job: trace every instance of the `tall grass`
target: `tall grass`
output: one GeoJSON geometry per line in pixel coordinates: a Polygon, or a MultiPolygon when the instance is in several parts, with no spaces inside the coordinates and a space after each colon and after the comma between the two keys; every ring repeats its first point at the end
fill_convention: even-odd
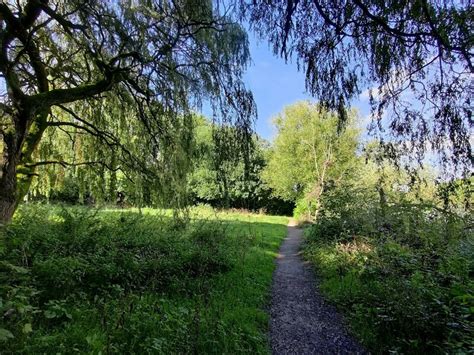
{"type": "Polygon", "coordinates": [[[286,232],[286,218],[236,214],[215,214],[208,210],[194,212],[194,218],[187,224],[175,224],[168,214],[150,210],[140,211],[95,211],[84,208],[66,208],[37,205],[25,205],[20,208],[12,224],[3,233],[0,263],[0,346],[3,353],[57,353],[68,352],[91,353],[231,353],[244,352],[265,353],[269,350],[266,338],[267,317],[264,311],[274,266],[273,256],[286,232]]]}

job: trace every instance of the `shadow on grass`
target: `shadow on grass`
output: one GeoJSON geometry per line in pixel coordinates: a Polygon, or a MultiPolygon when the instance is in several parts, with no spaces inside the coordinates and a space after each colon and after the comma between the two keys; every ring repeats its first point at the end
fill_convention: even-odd
{"type": "Polygon", "coordinates": [[[168,215],[144,212],[108,210],[96,211],[82,208],[33,205],[22,207],[6,232],[0,266],[0,294],[3,310],[11,316],[1,318],[0,327],[13,336],[5,344],[7,352],[48,352],[58,349],[86,352],[187,352],[224,353],[247,352],[265,353],[268,349],[265,335],[267,318],[264,308],[268,296],[274,264],[273,259],[286,232],[286,218],[258,215],[218,214],[218,220],[208,214],[198,215],[186,226],[178,224],[168,215]]]}

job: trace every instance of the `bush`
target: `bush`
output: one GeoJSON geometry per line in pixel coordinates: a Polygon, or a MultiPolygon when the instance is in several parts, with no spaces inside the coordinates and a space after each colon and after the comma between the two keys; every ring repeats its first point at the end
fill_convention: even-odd
{"type": "Polygon", "coordinates": [[[314,263],[321,278],[321,287],[325,295],[348,314],[353,330],[367,347],[374,352],[429,353],[443,353],[468,352],[474,344],[474,283],[472,277],[474,270],[474,238],[470,229],[472,222],[451,212],[444,212],[432,206],[397,203],[386,207],[383,215],[375,204],[368,209],[336,210],[340,213],[325,214],[317,224],[306,230],[307,241],[305,252],[306,257],[314,263]]]}

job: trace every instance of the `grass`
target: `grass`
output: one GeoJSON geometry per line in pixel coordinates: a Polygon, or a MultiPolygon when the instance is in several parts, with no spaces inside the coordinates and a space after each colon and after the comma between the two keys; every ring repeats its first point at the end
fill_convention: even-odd
{"type": "Polygon", "coordinates": [[[219,213],[203,208],[192,210],[191,221],[183,225],[170,218],[169,212],[146,209],[141,211],[115,210],[94,211],[87,208],[26,205],[21,207],[5,234],[0,256],[0,344],[3,353],[191,353],[269,353],[266,334],[268,320],[265,308],[267,303],[276,252],[286,233],[287,218],[239,213],[219,213]]]}

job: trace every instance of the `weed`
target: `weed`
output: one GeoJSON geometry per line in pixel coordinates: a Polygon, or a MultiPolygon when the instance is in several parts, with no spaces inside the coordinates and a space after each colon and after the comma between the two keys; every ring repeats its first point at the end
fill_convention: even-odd
{"type": "Polygon", "coordinates": [[[266,353],[268,348],[265,334],[267,319],[263,309],[266,303],[274,265],[272,255],[277,249],[286,232],[286,218],[222,213],[218,216],[208,211],[193,210],[193,219],[178,228],[168,212],[161,214],[155,210],[146,209],[139,213],[128,210],[93,210],[76,207],[65,208],[39,205],[23,205],[19,210],[12,224],[7,228],[0,257],[0,338],[2,353],[58,353],[71,351],[89,353],[228,353],[245,352],[266,353]]]}

